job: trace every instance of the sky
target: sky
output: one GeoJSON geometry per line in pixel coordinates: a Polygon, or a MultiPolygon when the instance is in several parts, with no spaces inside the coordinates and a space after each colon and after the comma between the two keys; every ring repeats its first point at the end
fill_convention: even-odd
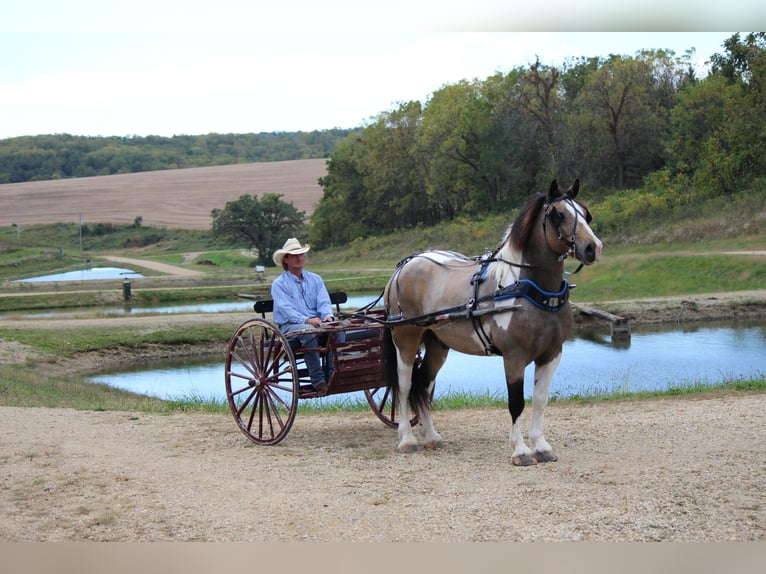
{"type": "Polygon", "coordinates": [[[28,0],[5,8],[0,25],[0,139],[26,135],[61,133],[95,136],[133,136],[318,130],[361,126],[377,115],[411,99],[426,102],[430,94],[447,84],[488,77],[536,61],[552,66],[578,56],[634,55],[640,49],[673,49],[679,56],[695,48],[695,65],[702,74],[710,55],[723,52],[723,42],[735,32],[714,32],[708,28],[738,30],[744,26],[766,21],[766,3],[740,0],[747,12],[736,12],[744,22],[726,16],[738,2],[727,2],[728,12],[718,12],[714,1],[700,19],[701,4],[689,0],[687,13],[679,12],[688,0],[670,2],[643,1],[639,13],[628,7],[616,15],[603,6],[588,19],[588,1],[579,5],[576,18],[567,18],[571,3],[556,8],[557,0],[551,0],[533,14],[509,11],[512,0],[489,0],[424,2],[395,0],[377,4],[353,0],[284,0],[275,6],[254,0],[153,0],[114,1],[76,0],[28,0]],[[664,11],[662,20],[652,23],[653,6],[664,11]]]}

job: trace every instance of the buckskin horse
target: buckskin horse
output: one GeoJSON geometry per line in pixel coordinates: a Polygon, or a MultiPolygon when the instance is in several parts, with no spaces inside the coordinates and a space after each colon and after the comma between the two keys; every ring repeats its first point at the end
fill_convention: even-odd
{"type": "Polygon", "coordinates": [[[387,328],[384,339],[384,353],[389,391],[399,412],[398,452],[414,452],[419,446],[409,418],[410,406],[423,428],[423,445],[427,448],[440,448],[444,442],[432,423],[431,402],[436,377],[450,349],[473,355],[502,355],[512,424],[510,434],[513,464],[523,466],[558,460],[544,434],[544,416],[551,380],[561,360],[563,344],[572,329],[572,315],[569,300],[570,283],[564,278],[564,259],[574,256],[583,266],[597,262],[603,245],[590,226],[591,216],[584,204],[576,200],[580,180],[563,190],[554,179],[547,194],[534,194],[523,206],[496,251],[474,259],[451,251],[424,251],[408,256],[397,265],[383,292],[387,328]],[[531,421],[528,436],[531,448],[524,441],[519,419],[524,407],[524,371],[531,362],[535,363],[531,421]],[[421,347],[426,350],[419,361],[421,347]]]}

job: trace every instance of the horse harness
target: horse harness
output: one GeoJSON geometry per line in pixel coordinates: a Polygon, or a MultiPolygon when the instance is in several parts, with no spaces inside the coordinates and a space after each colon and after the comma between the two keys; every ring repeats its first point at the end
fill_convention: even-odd
{"type": "MultiPolygon", "coordinates": [[[[494,255],[482,261],[480,270],[475,273],[471,279],[474,295],[469,301],[470,307],[467,308],[467,317],[471,319],[475,332],[484,346],[486,355],[500,355],[501,353],[494,344],[486,333],[479,316],[476,312],[476,308],[479,303],[492,299],[496,302],[508,299],[519,298],[526,299],[539,309],[552,312],[557,312],[568,302],[569,298],[570,285],[566,279],[562,280],[561,287],[558,292],[548,292],[539,287],[534,281],[527,279],[519,279],[507,286],[499,286],[492,294],[482,297],[478,296],[479,287],[486,278],[489,263],[497,261],[510,265],[528,267],[521,264],[516,264],[500,259],[496,259],[494,255]]],[[[500,308],[498,311],[518,308],[518,306],[500,308]]]]}
{"type": "MultiPolygon", "coordinates": [[[[519,305],[479,309],[480,304],[489,301],[501,301],[514,298],[525,298],[539,309],[551,312],[558,312],[569,300],[569,291],[576,286],[563,279],[559,292],[550,292],[542,289],[534,281],[522,278],[507,286],[501,286],[493,292],[483,296],[479,296],[480,285],[485,281],[490,263],[497,262],[521,268],[530,268],[535,266],[510,262],[496,257],[497,251],[479,258],[480,269],[472,275],[473,296],[464,304],[452,307],[412,318],[406,318],[400,307],[398,314],[390,314],[384,323],[388,328],[403,324],[412,324],[423,328],[445,320],[470,319],[477,335],[484,346],[486,355],[497,355],[501,354],[485,331],[481,319],[484,315],[517,310],[519,305]]],[[[426,257],[423,252],[408,256],[396,265],[396,277],[406,263],[417,257],[426,257]]],[[[443,263],[429,259],[441,266],[443,263]]],[[[448,251],[452,255],[460,255],[448,251]]]]}
{"type": "MultiPolygon", "coordinates": [[[[500,285],[494,292],[479,297],[479,286],[485,281],[490,263],[497,262],[520,268],[534,268],[534,265],[513,262],[497,257],[500,246],[493,253],[471,259],[452,251],[443,251],[439,253],[467,261],[477,262],[480,266],[479,270],[472,275],[473,296],[464,304],[441,310],[413,318],[406,318],[400,307],[398,314],[389,314],[384,324],[388,327],[404,324],[410,324],[426,327],[445,320],[464,319],[471,319],[475,331],[483,345],[487,355],[497,355],[501,354],[484,329],[481,319],[484,315],[518,309],[519,305],[479,309],[480,304],[491,300],[495,302],[516,298],[524,298],[539,309],[551,312],[558,312],[569,301],[569,291],[576,286],[563,278],[558,292],[550,292],[542,289],[531,279],[520,279],[507,286],[500,285]]],[[[557,236],[569,249],[559,257],[560,262],[576,251],[576,238],[577,226],[580,214],[572,197],[562,196],[545,204],[544,209],[543,230],[549,222],[557,236]],[[563,217],[553,205],[560,201],[564,201],[572,207],[575,217],[572,233],[569,237],[565,236],[560,227],[563,217]]],[[[424,252],[418,252],[403,259],[395,266],[395,274],[397,282],[399,273],[406,263],[418,257],[425,257],[439,265],[446,264],[427,257],[424,252]]],[[[588,224],[591,220],[591,214],[586,210],[584,218],[588,224]]],[[[579,272],[583,265],[581,262],[576,271],[564,273],[570,275],[579,272]]]]}

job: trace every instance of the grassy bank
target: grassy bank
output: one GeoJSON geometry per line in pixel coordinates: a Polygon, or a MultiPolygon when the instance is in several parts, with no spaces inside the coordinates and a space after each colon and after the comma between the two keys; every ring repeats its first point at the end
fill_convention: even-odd
{"type": "MultiPolygon", "coordinates": [[[[145,396],[117,389],[105,384],[93,383],[82,377],[60,377],[42,374],[36,370],[18,366],[0,367],[0,405],[14,407],[71,408],[79,410],[144,412],[155,413],[190,412],[229,413],[228,404],[224,401],[213,401],[192,396],[170,401],[145,396]]],[[[583,402],[626,400],[637,400],[650,398],[686,396],[725,392],[766,392],[766,378],[726,380],[719,384],[701,383],[672,388],[665,391],[582,395],[565,399],[555,398],[550,402],[574,401],[583,402]]],[[[487,394],[474,395],[454,394],[435,401],[434,410],[444,410],[466,408],[507,408],[505,398],[487,394]]],[[[371,409],[365,401],[348,401],[330,405],[309,401],[299,402],[299,409],[302,413],[321,412],[363,412],[371,409]]]]}

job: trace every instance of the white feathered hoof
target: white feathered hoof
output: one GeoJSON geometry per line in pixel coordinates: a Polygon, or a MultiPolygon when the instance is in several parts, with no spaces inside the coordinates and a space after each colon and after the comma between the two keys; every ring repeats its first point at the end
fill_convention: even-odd
{"type": "Polygon", "coordinates": [[[434,450],[444,448],[444,444],[442,440],[437,440],[435,439],[428,442],[424,443],[424,447],[427,449],[431,449],[434,450]]]}
{"type": "Polygon", "coordinates": [[[529,454],[524,454],[512,457],[512,461],[514,466],[531,466],[537,464],[535,457],[529,454]]]}
{"type": "Polygon", "coordinates": [[[541,463],[554,462],[558,461],[558,457],[550,451],[541,451],[533,453],[533,456],[536,461],[541,463]]]}
{"type": "Polygon", "coordinates": [[[412,453],[418,451],[418,445],[415,443],[400,443],[397,448],[397,452],[402,453],[412,453]]]}

